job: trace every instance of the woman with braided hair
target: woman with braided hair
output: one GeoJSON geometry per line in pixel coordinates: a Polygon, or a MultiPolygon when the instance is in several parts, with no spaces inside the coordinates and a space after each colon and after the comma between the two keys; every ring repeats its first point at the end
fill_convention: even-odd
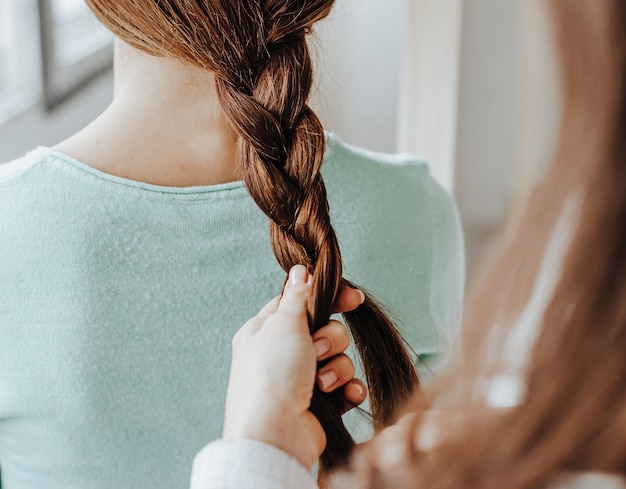
{"type": "MultiPolygon", "coordinates": [[[[280,291],[288,270],[299,262],[312,278],[307,321],[316,341],[320,369],[311,407],[322,423],[328,442],[319,473],[345,462],[354,442],[340,415],[349,407],[362,402],[368,390],[374,430],[393,422],[395,409],[418,391],[417,369],[445,350],[459,312],[463,279],[463,255],[457,214],[450,198],[430,177],[426,165],[407,156],[386,156],[354,148],[325,132],[307,103],[312,84],[312,68],[305,36],[330,12],[333,0],[87,0],[95,15],[116,35],[114,102],[91,125],[52,148],[39,148],[23,158],[0,167],[0,483],[1,488],[187,487],[193,454],[221,434],[231,339],[243,320],[280,291]],[[354,379],[353,360],[342,353],[349,343],[346,327],[329,319],[333,311],[344,312],[368,385],[354,379]],[[400,335],[372,297],[380,298],[392,313],[400,335]],[[347,279],[373,294],[360,293],[347,279]]],[[[355,417],[346,422],[357,436],[367,436],[366,424],[355,417]]]]}

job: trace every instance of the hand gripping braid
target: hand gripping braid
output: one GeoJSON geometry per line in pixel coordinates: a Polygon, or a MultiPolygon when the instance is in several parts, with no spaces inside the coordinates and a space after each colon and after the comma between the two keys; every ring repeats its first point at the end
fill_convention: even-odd
{"type": "MultiPolygon", "coordinates": [[[[318,330],[329,321],[333,304],[341,287],[350,283],[342,279],[342,262],[338,242],[330,221],[326,189],[320,172],[324,153],[325,141],[322,125],[307,103],[312,83],[312,67],[305,35],[314,22],[325,16],[332,5],[332,1],[324,0],[304,1],[260,1],[260,13],[247,12],[248,19],[260,18],[261,34],[249,37],[245,52],[239,49],[241,66],[224,66],[217,80],[218,94],[226,114],[237,133],[242,177],[252,198],[270,219],[270,238],[276,258],[286,272],[295,264],[304,264],[312,275],[312,290],[308,313],[311,332],[318,330]],[[255,37],[263,40],[255,49],[251,49],[255,37]]],[[[395,408],[408,400],[418,385],[415,369],[398,333],[373,300],[368,296],[366,302],[355,311],[344,315],[362,360],[369,387],[374,426],[378,430],[392,421],[395,408]]],[[[345,402],[341,393],[325,394],[315,388],[311,409],[320,420],[328,436],[328,444],[320,463],[321,473],[345,463],[354,443],[341,419],[341,412],[345,402]]]]}

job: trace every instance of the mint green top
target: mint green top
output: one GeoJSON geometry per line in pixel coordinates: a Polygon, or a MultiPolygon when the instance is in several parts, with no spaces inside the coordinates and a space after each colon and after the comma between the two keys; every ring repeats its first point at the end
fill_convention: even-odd
{"type": "MultiPolygon", "coordinates": [[[[0,485],[2,489],[187,488],[193,456],[209,441],[220,436],[232,336],[243,323],[279,292],[285,275],[275,261],[268,239],[268,222],[240,182],[204,187],[174,188],[151,185],[109,175],[45,148],[39,148],[21,159],[0,166],[0,485]]],[[[372,292],[388,307],[413,349],[425,359],[443,350],[457,322],[464,280],[462,242],[458,217],[452,200],[431,177],[426,164],[407,156],[387,156],[352,148],[330,135],[323,170],[329,194],[332,220],[342,246],[346,277],[372,292]]]]}

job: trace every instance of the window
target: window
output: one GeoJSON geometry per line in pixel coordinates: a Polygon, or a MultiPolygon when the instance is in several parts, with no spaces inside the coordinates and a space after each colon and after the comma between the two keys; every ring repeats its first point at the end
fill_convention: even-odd
{"type": "Polygon", "coordinates": [[[43,63],[44,95],[48,108],[53,108],[72,94],[79,88],[112,64],[112,37],[97,21],[82,0],[39,0],[43,63]]]}
{"type": "Polygon", "coordinates": [[[112,65],[112,35],[101,26],[82,0],[0,0],[0,124],[31,107],[43,97],[47,108],[51,109],[73,94],[82,86],[112,65]]]}
{"type": "Polygon", "coordinates": [[[62,67],[68,67],[88,57],[111,44],[111,38],[107,31],[102,27],[88,9],[83,0],[53,0],[52,5],[52,17],[54,28],[55,62],[62,67]]]}
{"type": "Polygon", "coordinates": [[[33,3],[28,0],[0,0],[0,122],[9,118],[31,103],[36,96],[39,70],[37,53],[36,28],[36,17],[32,14],[35,12],[33,3]]]}
{"type": "Polygon", "coordinates": [[[15,57],[11,55],[13,46],[14,32],[14,22],[10,22],[14,18],[13,11],[16,5],[5,1],[0,3],[0,99],[6,98],[8,93],[14,89],[16,82],[15,57]]]}

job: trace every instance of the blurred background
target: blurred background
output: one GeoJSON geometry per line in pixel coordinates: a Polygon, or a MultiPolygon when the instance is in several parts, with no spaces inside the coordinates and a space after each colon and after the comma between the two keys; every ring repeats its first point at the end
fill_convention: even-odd
{"type": "MultiPolygon", "coordinates": [[[[549,158],[558,125],[559,102],[549,24],[539,0],[337,0],[333,13],[315,32],[313,44],[317,81],[313,102],[326,128],[350,143],[381,152],[411,152],[427,160],[435,177],[453,194],[458,203],[466,235],[469,275],[505,221],[523,203],[549,158]]],[[[9,161],[40,145],[51,146],[83,127],[103,110],[112,98],[111,36],[97,24],[81,0],[0,0],[0,161],[9,161]]]]}

